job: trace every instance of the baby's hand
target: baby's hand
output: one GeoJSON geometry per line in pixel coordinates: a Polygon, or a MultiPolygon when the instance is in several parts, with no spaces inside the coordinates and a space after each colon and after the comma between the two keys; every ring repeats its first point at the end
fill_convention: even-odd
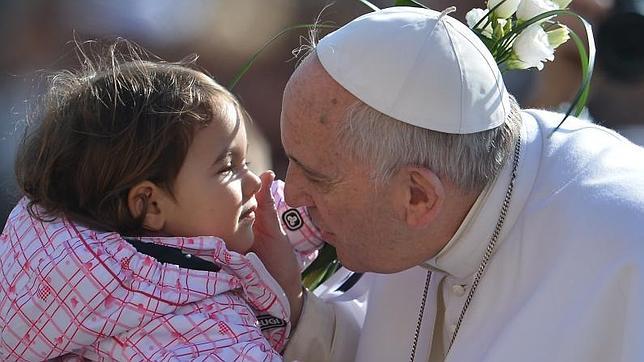
{"type": "Polygon", "coordinates": [[[282,228],[271,192],[271,185],[275,177],[273,171],[266,171],[260,177],[263,185],[256,195],[258,206],[255,213],[256,219],[253,227],[255,239],[252,249],[260,258],[268,270],[284,290],[289,300],[291,308],[291,318],[292,326],[295,327],[299,318],[303,301],[301,279],[299,266],[291,244],[282,228]]]}

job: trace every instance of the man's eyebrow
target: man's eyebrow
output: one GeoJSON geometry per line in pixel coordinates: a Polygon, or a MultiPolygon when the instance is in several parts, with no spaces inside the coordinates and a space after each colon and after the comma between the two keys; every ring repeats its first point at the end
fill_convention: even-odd
{"type": "Polygon", "coordinates": [[[311,169],[305,165],[303,163],[293,156],[287,154],[287,157],[301,168],[308,174],[313,177],[319,179],[329,179],[329,176],[323,174],[319,172],[315,171],[311,169]]]}

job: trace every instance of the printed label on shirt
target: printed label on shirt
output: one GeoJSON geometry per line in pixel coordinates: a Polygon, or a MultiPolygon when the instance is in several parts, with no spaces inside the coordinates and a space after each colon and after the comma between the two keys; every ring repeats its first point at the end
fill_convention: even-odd
{"type": "Polygon", "coordinates": [[[302,218],[298,210],[294,209],[290,209],[282,214],[282,218],[287,228],[292,231],[298,230],[302,227],[304,223],[302,218]]]}
{"type": "Polygon", "coordinates": [[[266,315],[261,315],[257,316],[257,321],[258,319],[260,329],[263,331],[286,326],[287,322],[279,318],[275,317],[271,315],[265,314],[266,315]]]}

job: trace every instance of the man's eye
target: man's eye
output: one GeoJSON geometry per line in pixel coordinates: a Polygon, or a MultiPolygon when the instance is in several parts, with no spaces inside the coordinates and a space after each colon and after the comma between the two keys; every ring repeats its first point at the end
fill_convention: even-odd
{"type": "Polygon", "coordinates": [[[315,175],[311,175],[307,173],[304,173],[305,177],[311,185],[317,189],[321,192],[325,193],[330,191],[331,190],[334,183],[334,182],[331,181],[325,178],[317,177],[315,175]]]}
{"type": "Polygon", "coordinates": [[[305,172],[303,172],[305,176],[309,181],[313,183],[320,184],[328,183],[328,179],[319,176],[311,173],[306,170],[302,170],[305,172]]]}

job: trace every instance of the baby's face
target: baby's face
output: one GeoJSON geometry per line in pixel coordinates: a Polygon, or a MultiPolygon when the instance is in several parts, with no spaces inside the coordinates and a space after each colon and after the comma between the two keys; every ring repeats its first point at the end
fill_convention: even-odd
{"type": "Polygon", "coordinates": [[[243,121],[238,115],[233,104],[228,104],[223,119],[214,118],[207,127],[198,129],[174,184],[175,201],[163,210],[166,221],[162,232],[176,236],[217,236],[224,240],[229,250],[244,253],[252,246],[253,240],[252,226],[255,219],[254,211],[257,205],[255,196],[260,186],[260,179],[247,168],[246,160],[247,144],[246,133],[243,121]]]}

